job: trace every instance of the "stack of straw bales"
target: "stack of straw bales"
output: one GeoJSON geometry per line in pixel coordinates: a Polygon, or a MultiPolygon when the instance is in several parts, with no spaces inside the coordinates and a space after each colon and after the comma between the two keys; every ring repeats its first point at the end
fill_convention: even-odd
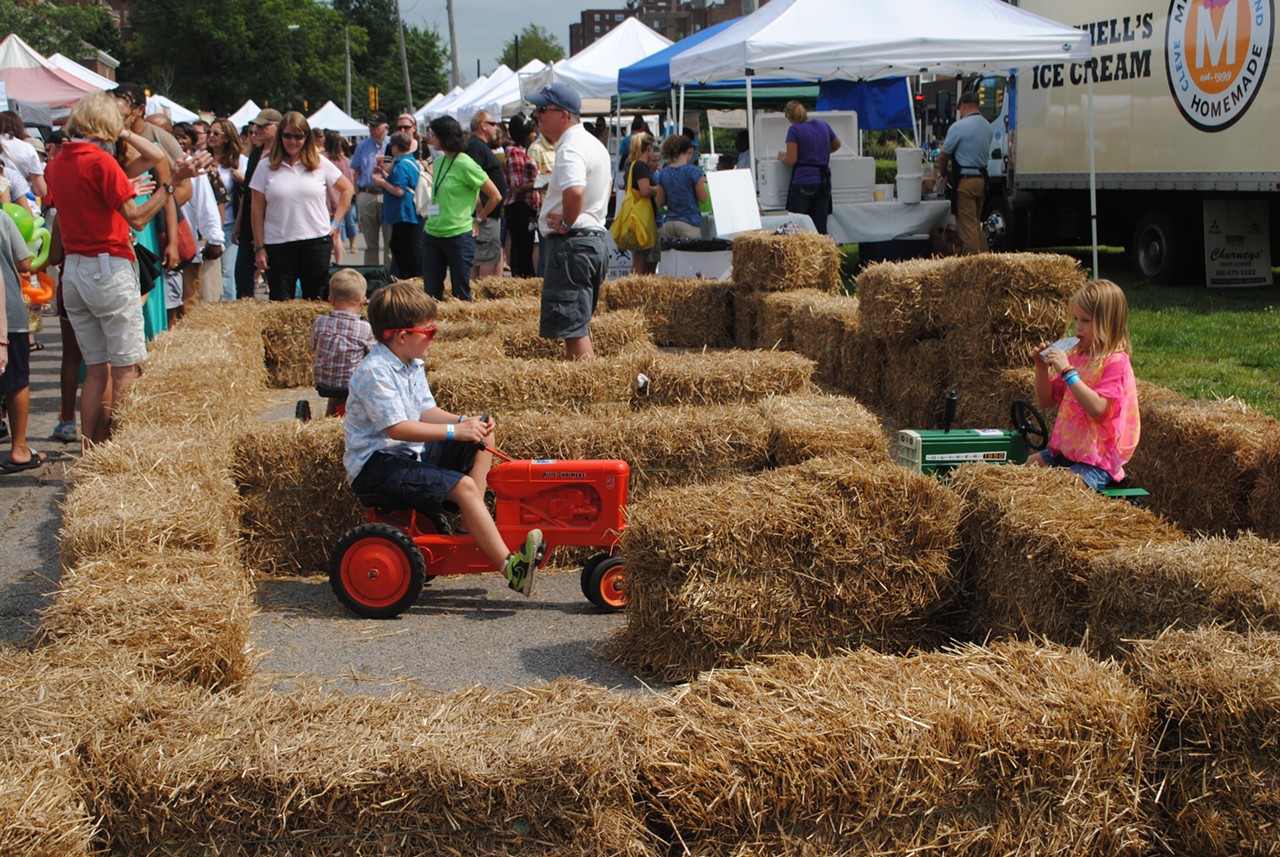
{"type": "Polygon", "coordinates": [[[634,760],[641,756],[649,716],[638,701],[578,682],[561,680],[545,687],[498,693],[477,688],[448,695],[408,694],[382,700],[299,688],[288,694],[211,695],[163,685],[116,717],[103,719],[82,741],[91,810],[103,821],[105,845],[115,854],[153,854],[174,849],[225,853],[354,854],[517,854],[652,855],[637,794],[634,760]]]}
{"type": "Polygon", "coordinates": [[[1135,646],[1129,665],[1136,680],[1149,697],[1159,720],[1154,733],[1158,738],[1149,775],[1158,804],[1157,825],[1169,853],[1208,856],[1280,854],[1280,684],[1280,634],[1259,632],[1243,636],[1220,628],[1206,627],[1193,631],[1174,631],[1135,646]]]}
{"type": "Polygon", "coordinates": [[[515,297],[541,297],[543,278],[523,278],[490,276],[472,280],[471,285],[473,298],[478,301],[496,300],[515,297]]]}
{"type": "Polygon", "coordinates": [[[854,400],[837,396],[812,395],[770,397],[759,403],[764,419],[771,431],[770,446],[771,458],[776,465],[796,464],[814,458],[828,456],[838,459],[857,459],[869,462],[888,461],[888,443],[877,416],[854,400]]]}
{"type": "Polygon", "coordinates": [[[609,311],[633,309],[643,312],[654,342],[661,347],[712,348],[730,347],[733,343],[733,320],[731,312],[731,285],[727,282],[713,280],[654,276],[629,276],[607,282],[602,292],[602,306],[609,311]]]}
{"type": "Polygon", "coordinates": [[[1037,343],[1058,338],[1066,328],[1069,297],[1085,283],[1085,274],[1073,258],[1050,254],[992,254],[979,256],[870,265],[857,279],[862,320],[854,335],[862,341],[848,344],[844,376],[879,375],[879,381],[865,377],[852,381],[849,389],[862,397],[880,396],[865,402],[899,424],[933,428],[945,393],[954,387],[960,396],[959,425],[977,427],[1007,425],[1010,400],[1028,396],[1030,375],[1017,372],[1031,365],[1031,350],[1037,343]]]}
{"type": "Polygon", "coordinates": [[[1151,493],[1151,506],[1192,531],[1233,534],[1252,525],[1252,497],[1263,473],[1267,450],[1280,446],[1280,422],[1234,399],[1215,401],[1194,401],[1172,396],[1141,403],[1142,436],[1128,469],[1133,480],[1151,493]]]}
{"type": "Polygon", "coordinates": [[[841,253],[834,241],[827,236],[811,233],[781,235],[760,231],[741,233],[732,240],[732,267],[735,292],[768,292],[813,289],[833,294],[842,287],[840,273],[841,253]]]}
{"type": "Polygon", "coordinates": [[[234,477],[240,491],[245,562],[249,567],[269,573],[327,573],[330,551],[345,532],[363,520],[362,508],[348,485],[343,463],[344,435],[342,419],[325,419],[306,423],[295,422],[263,424],[245,430],[237,440],[234,462],[234,477]]]}
{"type": "Polygon", "coordinates": [[[1124,548],[1092,557],[1086,574],[1089,593],[1089,649],[1103,655],[1120,654],[1125,640],[1156,637],[1169,627],[1192,629],[1209,623],[1241,632],[1260,630],[1280,632],[1280,544],[1245,534],[1236,539],[1217,538],[1124,548]]]}
{"type": "Polygon", "coordinates": [[[949,484],[964,502],[962,532],[975,633],[1045,638],[1070,646],[1084,641],[1089,613],[1089,562],[1105,553],[1124,549],[1141,550],[1156,544],[1186,543],[1186,536],[1153,513],[1090,491],[1070,470],[976,464],[958,468],[949,484]]]}
{"type": "MultiPolygon", "coordinates": [[[[615,357],[638,345],[645,346],[653,344],[644,315],[637,309],[597,314],[591,322],[590,331],[593,348],[598,357],[615,357]]],[[[514,359],[564,359],[565,347],[562,340],[543,338],[538,334],[538,316],[522,320],[519,325],[506,325],[497,332],[504,355],[514,359]]]]}
{"type": "Polygon", "coordinates": [[[1272,539],[1280,540],[1280,438],[1272,438],[1259,457],[1259,471],[1256,483],[1251,496],[1250,508],[1253,527],[1259,534],[1272,539]]]}
{"type": "Polygon", "coordinates": [[[1078,651],[1013,644],[901,657],[864,650],[826,659],[784,656],[738,670],[713,672],[657,700],[655,746],[642,773],[660,811],[658,818],[687,853],[714,855],[763,854],[942,854],[959,857],[999,854],[1140,855],[1151,838],[1141,800],[1141,760],[1150,727],[1145,699],[1116,666],[1097,663],[1078,651]]]}
{"type": "Polygon", "coordinates": [[[682,680],[711,667],[732,665],[782,651],[828,654],[844,647],[866,644],[893,651],[933,641],[935,616],[949,608],[958,588],[950,557],[958,542],[959,504],[940,483],[890,464],[826,458],[752,475],[731,477],[695,486],[654,491],[632,506],[621,549],[628,559],[628,622],[612,647],[617,657],[665,680],[682,680]]]}

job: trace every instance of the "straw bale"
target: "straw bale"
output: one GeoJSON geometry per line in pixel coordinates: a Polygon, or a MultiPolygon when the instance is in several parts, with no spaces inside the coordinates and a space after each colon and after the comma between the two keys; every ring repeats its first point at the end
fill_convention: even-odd
{"type": "Polygon", "coordinates": [[[760,315],[757,320],[757,333],[760,348],[797,351],[797,337],[793,329],[793,317],[803,312],[817,300],[827,296],[826,293],[813,289],[803,289],[795,292],[764,293],[760,315]]]}
{"type": "Polygon", "coordinates": [[[1149,825],[1141,807],[1141,761],[1151,722],[1144,697],[1114,664],[1098,664],[1079,651],[1006,643],[900,657],[864,649],[829,658],[781,656],[736,670],[713,671],[655,701],[653,718],[660,731],[641,773],[658,807],[657,818],[688,853],[704,855],[782,854],[899,855],[939,854],[980,857],[996,854],[1139,855],[1150,842],[1149,825]]]}
{"type": "Polygon", "coordinates": [[[732,241],[732,261],[733,279],[738,289],[762,291],[782,291],[813,289],[833,293],[841,290],[842,284],[840,273],[841,250],[830,237],[814,233],[800,233],[781,235],[760,231],[740,233],[732,241]]]}
{"type": "Polygon", "coordinates": [[[940,428],[945,396],[951,385],[952,365],[949,360],[945,340],[924,340],[912,346],[897,346],[890,344],[884,354],[883,394],[881,411],[888,420],[903,427],[918,428],[940,428]]]}
{"type": "MultiPolygon", "coordinates": [[[[1033,368],[971,371],[953,368],[951,385],[957,392],[958,401],[956,426],[966,428],[1012,428],[1011,408],[1014,401],[1023,400],[1036,404],[1033,368]]],[[[1053,407],[1041,408],[1037,406],[1046,422],[1045,429],[1051,433],[1057,409],[1053,407]]]]}
{"type": "Polygon", "coordinates": [[[753,475],[735,476],[694,486],[656,490],[631,506],[621,548],[628,559],[628,622],[610,646],[613,656],[662,680],[684,680],[710,667],[732,665],[782,652],[831,653],[842,647],[864,644],[898,651],[933,639],[932,618],[950,606],[958,585],[949,560],[958,540],[959,504],[940,483],[891,464],[824,458],[753,475]]]}
{"type": "Polygon", "coordinates": [[[1177,402],[1184,403],[1189,401],[1185,396],[1170,389],[1138,378],[1136,384],[1140,408],[1145,408],[1150,405],[1173,403],[1177,402]]]}
{"type": "Polygon", "coordinates": [[[621,459],[631,465],[630,496],[633,502],[653,487],[702,482],[725,474],[758,471],[770,466],[771,427],[754,404],[728,404],[724,405],[655,407],[636,410],[618,404],[619,410],[594,409],[584,414],[524,411],[498,420],[499,447],[514,458],[621,459]]]}
{"type": "Polygon", "coordinates": [[[816,380],[836,390],[843,384],[844,369],[842,362],[844,340],[851,328],[857,324],[859,305],[857,299],[841,295],[822,295],[792,316],[793,349],[816,362],[816,380]]]}
{"type": "Polygon", "coordinates": [[[779,465],[796,464],[812,458],[830,456],[871,462],[888,460],[888,440],[883,430],[879,417],[854,400],[845,397],[822,395],[768,397],[759,404],[770,433],[769,448],[773,460],[779,465]]]}
{"type": "Polygon", "coordinates": [[[655,343],[662,347],[713,348],[731,347],[734,343],[731,309],[731,283],[717,280],[652,276],[626,276],[608,282],[607,287],[602,293],[602,301],[607,310],[635,309],[643,312],[655,343]]]}
{"type": "Polygon", "coordinates": [[[638,405],[705,405],[755,401],[766,396],[804,393],[810,390],[814,364],[810,359],[791,352],[734,350],[691,354],[655,354],[645,372],[649,379],[646,393],[636,393],[633,399],[638,405]]]}
{"type": "Polygon", "coordinates": [[[1235,533],[1251,525],[1250,496],[1256,486],[1267,446],[1280,442],[1280,422],[1236,400],[1196,401],[1173,399],[1145,404],[1141,409],[1142,438],[1127,469],[1134,482],[1151,492],[1150,505],[1188,529],[1211,533],[1235,533]]]}
{"type": "Polygon", "coordinates": [[[534,408],[583,410],[602,402],[626,401],[633,395],[638,374],[652,375],[653,349],[652,345],[636,344],[615,356],[586,361],[555,359],[518,360],[509,358],[478,363],[451,362],[441,365],[430,377],[433,392],[440,406],[453,412],[466,414],[503,413],[534,408]]]}
{"type": "Polygon", "coordinates": [[[1155,640],[1135,644],[1129,666],[1137,683],[1146,691],[1160,720],[1151,776],[1158,800],[1157,824],[1168,853],[1226,857],[1230,855],[1274,855],[1280,851],[1280,677],[1280,634],[1265,632],[1240,634],[1207,625],[1194,631],[1169,631],[1155,640]]]}
{"type": "Polygon", "coordinates": [[[445,330],[451,330],[453,326],[466,322],[479,322],[496,327],[500,325],[539,317],[541,302],[538,296],[518,296],[507,298],[472,302],[449,300],[438,302],[438,311],[440,320],[448,323],[445,330]]]}
{"type": "Polygon", "coordinates": [[[875,336],[861,316],[861,303],[859,317],[841,322],[843,327],[839,358],[840,378],[839,389],[852,395],[870,409],[879,411],[884,409],[884,381],[886,370],[886,344],[875,336]]]}
{"type": "Polygon", "coordinates": [[[962,529],[976,633],[1046,638],[1070,646],[1083,640],[1088,618],[1090,559],[1113,550],[1187,541],[1182,533],[1155,514],[1122,501],[1104,497],[1088,489],[1076,475],[1064,469],[973,464],[955,470],[949,485],[964,500],[962,529]]]}
{"type": "Polygon", "coordinates": [[[222,431],[227,425],[256,411],[262,398],[266,375],[261,356],[261,340],[247,344],[239,333],[179,329],[162,335],[149,344],[150,356],[139,379],[125,390],[112,419],[116,431],[139,425],[162,426],[195,423],[222,431]]]}
{"type": "Polygon", "coordinates": [[[737,349],[753,349],[761,346],[761,339],[758,327],[760,318],[764,310],[764,293],[750,290],[735,283],[731,287],[733,314],[733,344],[737,349]]]}
{"type": "Polygon", "coordinates": [[[156,679],[186,682],[212,688],[236,686],[250,674],[252,664],[248,645],[252,615],[256,612],[249,578],[237,557],[190,551],[152,553],[124,558],[100,555],[63,571],[55,601],[42,610],[38,636],[43,644],[65,641],[79,649],[90,663],[102,659],[99,650],[122,649],[156,679]]]}
{"type": "Polygon", "coordinates": [[[257,344],[262,338],[262,323],[264,305],[256,301],[220,301],[212,303],[201,303],[183,317],[179,330],[189,335],[198,332],[205,334],[216,332],[233,336],[245,344],[257,344]]]}
{"type": "Polygon", "coordinates": [[[1123,549],[1093,557],[1088,571],[1090,648],[1104,655],[1120,653],[1123,640],[1154,637],[1172,626],[1187,629],[1210,623],[1241,632],[1257,629],[1280,632],[1280,544],[1246,534],[1237,539],[1210,538],[1189,542],[1123,549]]]}
{"type": "Polygon", "coordinates": [[[234,479],[240,494],[240,525],[244,540],[244,560],[252,568],[268,573],[310,574],[327,573],[329,552],[345,532],[363,520],[363,513],[355,494],[349,489],[343,464],[344,436],[342,419],[321,419],[306,423],[294,422],[262,424],[245,430],[236,440],[234,456],[234,479]]]}
{"type": "MultiPolygon", "coordinates": [[[[619,354],[636,344],[652,344],[644,314],[637,310],[621,310],[596,315],[590,323],[590,333],[593,349],[598,357],[611,357],[619,354]]],[[[519,325],[506,326],[499,333],[504,355],[514,359],[562,359],[565,354],[564,340],[541,337],[538,332],[538,321],[535,317],[519,325]]]]}
{"type": "Polygon", "coordinates": [[[539,277],[525,278],[489,276],[471,280],[472,296],[479,301],[496,300],[519,297],[541,297],[543,280],[539,277]]]}
{"type": "Polygon", "coordinates": [[[863,323],[876,337],[889,344],[908,345],[922,339],[940,338],[946,331],[947,299],[946,274],[952,264],[950,259],[921,259],[898,262],[874,263],[863,269],[857,276],[857,294],[863,316],[863,323]]]}
{"type": "Polygon", "coordinates": [[[123,556],[154,550],[201,550],[230,555],[237,549],[238,511],[234,486],[229,480],[209,481],[194,472],[191,476],[129,472],[77,479],[63,503],[63,524],[60,543],[63,565],[70,567],[96,555],[111,554],[123,556]]]}
{"type": "Polygon", "coordinates": [[[440,367],[459,362],[480,363],[504,360],[506,356],[503,351],[502,340],[496,335],[492,335],[457,337],[452,327],[445,329],[445,334],[434,341],[424,357],[424,368],[430,380],[434,381],[434,374],[440,367]]]}
{"type": "Polygon", "coordinates": [[[291,300],[271,303],[262,310],[262,341],[269,386],[277,388],[312,387],[312,369],[314,355],[309,342],[310,330],[315,319],[330,312],[332,308],[328,303],[320,301],[291,300]]]}
{"type": "Polygon", "coordinates": [[[1265,445],[1259,457],[1257,481],[1250,496],[1250,512],[1252,526],[1256,532],[1271,539],[1280,540],[1280,438],[1272,438],[1265,445]]]}
{"type": "Polygon", "coordinates": [[[104,843],[113,853],[150,854],[181,844],[188,853],[286,853],[294,855],[521,854],[644,855],[653,853],[637,797],[635,761],[641,754],[649,714],[639,701],[579,682],[559,680],[547,686],[501,693],[475,688],[450,694],[408,693],[385,699],[339,695],[304,687],[285,694],[210,695],[158,687],[132,711],[102,722],[85,738],[83,754],[94,789],[90,806],[103,819],[104,843]]]}

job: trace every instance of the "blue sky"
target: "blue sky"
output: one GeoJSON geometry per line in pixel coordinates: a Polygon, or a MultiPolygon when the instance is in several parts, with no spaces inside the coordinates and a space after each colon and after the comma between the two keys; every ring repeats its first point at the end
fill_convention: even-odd
{"type": "MultiPolygon", "coordinates": [[[[568,51],[568,24],[578,21],[583,8],[622,8],[624,0],[490,0],[453,0],[459,47],[459,66],[464,82],[470,82],[476,78],[476,61],[480,61],[481,73],[488,74],[493,70],[504,43],[530,23],[535,23],[551,32],[568,51]]],[[[400,0],[403,16],[407,23],[432,27],[439,31],[447,47],[448,37],[448,23],[445,0],[400,0]]]]}

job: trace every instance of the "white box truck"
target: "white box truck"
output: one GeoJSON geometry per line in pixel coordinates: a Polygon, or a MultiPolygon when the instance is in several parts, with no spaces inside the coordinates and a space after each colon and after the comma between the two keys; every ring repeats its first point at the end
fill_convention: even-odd
{"type": "Polygon", "coordinates": [[[1027,11],[1090,32],[1093,45],[1092,68],[1076,63],[1041,65],[1011,78],[984,78],[977,82],[984,114],[995,124],[988,209],[1008,231],[1002,238],[1012,247],[1089,243],[1090,231],[1087,74],[1092,76],[1099,243],[1127,248],[1139,274],[1157,281],[1205,282],[1218,286],[1270,285],[1272,262],[1280,257],[1280,71],[1270,68],[1275,25],[1275,0],[1009,0],[1027,11]]]}

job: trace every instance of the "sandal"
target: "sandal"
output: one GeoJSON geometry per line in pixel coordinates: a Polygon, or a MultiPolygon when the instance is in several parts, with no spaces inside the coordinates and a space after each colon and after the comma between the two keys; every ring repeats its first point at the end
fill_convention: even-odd
{"type": "Polygon", "coordinates": [[[29,351],[33,352],[37,352],[45,350],[46,345],[38,340],[33,338],[29,345],[29,351]]]}
{"type": "Polygon", "coordinates": [[[26,462],[18,463],[9,459],[0,464],[0,469],[5,473],[15,473],[37,469],[45,463],[47,456],[33,449],[31,452],[31,459],[26,462]]]}

